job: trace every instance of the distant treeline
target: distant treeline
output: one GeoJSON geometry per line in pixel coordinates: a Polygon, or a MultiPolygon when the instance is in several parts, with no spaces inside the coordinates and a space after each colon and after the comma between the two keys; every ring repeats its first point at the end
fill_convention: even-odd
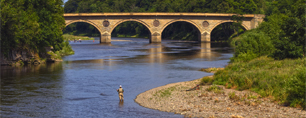
{"type": "MultiPolygon", "coordinates": [[[[263,14],[266,8],[266,4],[273,0],[70,0],[64,4],[64,9],[65,13],[82,13],[105,12],[189,12],[212,13],[226,13],[249,14],[263,14]]],[[[162,34],[163,39],[190,40],[197,40],[198,36],[198,32],[196,28],[191,24],[186,22],[175,22],[167,27],[162,34]]],[[[135,35],[138,37],[149,37],[149,32],[147,28],[141,24],[136,22],[124,22],[116,27],[112,34],[115,37],[119,35],[125,34],[130,36],[135,35]]],[[[211,35],[212,40],[227,40],[233,33],[244,32],[243,28],[240,26],[231,25],[231,23],[224,23],[215,28],[211,35]]],[[[92,26],[86,23],[75,23],[66,27],[65,33],[69,33],[75,35],[99,36],[99,31],[92,26]]]]}

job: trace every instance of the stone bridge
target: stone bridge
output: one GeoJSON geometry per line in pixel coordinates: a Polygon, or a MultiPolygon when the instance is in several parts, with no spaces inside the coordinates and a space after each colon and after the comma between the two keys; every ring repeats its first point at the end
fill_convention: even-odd
{"type": "MultiPolygon", "coordinates": [[[[138,22],[144,25],[150,32],[150,43],[157,43],[161,42],[161,35],[164,29],[169,25],[175,22],[182,21],[187,22],[191,24],[197,28],[199,33],[199,41],[204,42],[210,42],[211,33],[214,28],[223,23],[230,22],[234,22],[230,17],[237,14],[212,13],[65,13],[64,15],[66,26],[73,23],[78,22],[84,22],[88,23],[92,25],[99,30],[100,34],[100,43],[111,43],[111,34],[115,27],[124,22],[129,21],[133,21],[138,22]]],[[[264,15],[258,14],[245,14],[242,23],[242,25],[247,31],[256,27],[263,21],[264,15]]]]}

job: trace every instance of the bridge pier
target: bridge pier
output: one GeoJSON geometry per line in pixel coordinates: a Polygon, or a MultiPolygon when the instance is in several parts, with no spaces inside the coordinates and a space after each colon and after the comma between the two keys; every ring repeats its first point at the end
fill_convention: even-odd
{"type": "Polygon", "coordinates": [[[208,33],[206,32],[202,34],[201,34],[200,38],[200,42],[210,42],[211,41],[211,37],[209,36],[212,36],[208,33]]]}
{"type": "Polygon", "coordinates": [[[105,34],[101,34],[100,37],[100,43],[111,43],[111,35],[107,33],[103,33],[105,34]]]}
{"type": "Polygon", "coordinates": [[[161,43],[161,35],[158,33],[153,33],[155,34],[151,34],[150,43],[161,43]]]}

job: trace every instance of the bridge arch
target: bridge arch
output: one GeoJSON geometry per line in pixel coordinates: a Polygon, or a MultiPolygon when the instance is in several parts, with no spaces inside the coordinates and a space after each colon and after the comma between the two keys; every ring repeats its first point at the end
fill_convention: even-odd
{"type": "Polygon", "coordinates": [[[207,36],[209,36],[210,41],[221,41],[228,40],[232,35],[233,34],[236,32],[238,32],[237,36],[245,31],[246,30],[248,30],[248,28],[245,24],[245,23],[242,22],[238,27],[233,27],[233,25],[232,24],[236,22],[232,20],[225,20],[220,22],[215,23],[211,29],[210,28],[208,33],[207,31],[207,36]],[[222,30],[220,32],[220,29],[222,26],[222,30]],[[242,31],[243,29],[244,31],[242,31]],[[223,27],[224,26],[226,27],[223,27]]]}
{"type": "Polygon", "coordinates": [[[146,27],[149,31],[150,34],[152,34],[152,31],[149,25],[145,22],[141,20],[135,19],[124,19],[122,20],[118,21],[120,22],[116,22],[116,23],[111,29],[109,33],[111,34],[116,27],[122,23],[130,21],[134,21],[140,23],[146,27]]]}
{"type": "MultiPolygon", "coordinates": [[[[223,23],[228,23],[226,22],[232,23],[236,21],[230,20],[223,20],[225,21],[221,21],[217,23],[210,29],[209,33],[210,33],[219,25],[223,23]]],[[[248,25],[245,25],[242,21],[241,25],[247,30],[248,30],[250,29],[246,26],[248,25]]]]}
{"type": "MultiPolygon", "coordinates": [[[[173,20],[172,20],[168,22],[164,25],[163,26],[160,31],[161,38],[162,38],[162,35],[165,29],[170,25],[177,22],[185,22],[190,24],[196,28],[198,36],[197,36],[199,41],[201,41],[201,36],[202,28],[197,25],[196,23],[191,20],[181,19],[175,19],[173,20]]],[[[159,39],[161,40],[163,39],[159,39]]]]}
{"type": "Polygon", "coordinates": [[[98,27],[99,26],[94,23],[88,20],[83,20],[79,19],[81,20],[74,20],[66,23],[65,26],[66,27],[71,24],[74,23],[78,22],[82,22],[87,23],[93,26],[98,30],[100,34],[102,33],[101,29],[98,27]]]}
{"type": "Polygon", "coordinates": [[[162,33],[166,27],[175,22],[182,22],[180,21],[185,22],[187,22],[191,24],[197,28],[200,33],[202,32],[200,27],[194,22],[190,20],[182,19],[174,19],[176,20],[171,20],[171,21],[166,23],[161,29],[160,32],[161,30],[160,34],[162,34],[162,33]]]}

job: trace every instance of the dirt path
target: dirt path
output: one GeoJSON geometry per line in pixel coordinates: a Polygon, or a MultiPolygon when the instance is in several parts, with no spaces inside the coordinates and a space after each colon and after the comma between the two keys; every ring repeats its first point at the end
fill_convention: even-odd
{"type": "Polygon", "coordinates": [[[248,91],[239,91],[231,89],[226,89],[222,86],[216,86],[212,85],[200,86],[200,90],[186,91],[186,90],[194,87],[201,81],[198,78],[197,80],[175,83],[170,84],[152,89],[138,95],[134,101],[144,107],[160,110],[161,111],[172,112],[183,115],[186,117],[203,117],[220,118],[218,117],[247,118],[261,117],[270,118],[306,118],[306,111],[297,108],[287,107],[281,106],[273,102],[266,98],[262,98],[255,93],[248,91]]]}

